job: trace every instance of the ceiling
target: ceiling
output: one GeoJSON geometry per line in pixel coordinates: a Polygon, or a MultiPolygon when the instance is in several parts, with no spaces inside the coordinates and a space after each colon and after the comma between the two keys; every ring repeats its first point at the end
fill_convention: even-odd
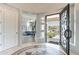
{"type": "Polygon", "coordinates": [[[63,3],[8,3],[8,5],[10,5],[14,7],[19,8],[22,10],[26,12],[37,13],[56,13],[61,11],[67,4],[63,3]]]}

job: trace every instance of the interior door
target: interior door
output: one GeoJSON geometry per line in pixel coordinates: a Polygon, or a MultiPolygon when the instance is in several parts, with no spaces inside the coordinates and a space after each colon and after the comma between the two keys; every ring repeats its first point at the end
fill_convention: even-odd
{"type": "Polygon", "coordinates": [[[70,23],[69,10],[69,4],[61,11],[60,16],[60,43],[66,53],[69,55],[70,46],[69,42],[70,43],[71,34],[70,27],[70,23]]]}
{"type": "Polygon", "coordinates": [[[15,46],[19,44],[17,43],[18,41],[18,11],[14,8],[4,5],[5,8],[4,9],[5,14],[4,12],[5,17],[4,21],[6,22],[4,22],[5,28],[5,34],[4,32],[5,36],[5,49],[7,49],[15,46]]]}
{"type": "Polygon", "coordinates": [[[3,12],[2,14],[2,8],[0,6],[0,52],[3,48],[3,20],[2,16],[3,12]]]}

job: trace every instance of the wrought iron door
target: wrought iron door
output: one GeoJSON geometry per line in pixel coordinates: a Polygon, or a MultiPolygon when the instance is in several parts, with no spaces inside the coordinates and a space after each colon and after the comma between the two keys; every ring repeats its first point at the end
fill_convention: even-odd
{"type": "Polygon", "coordinates": [[[69,4],[61,11],[60,16],[60,43],[66,53],[69,55],[70,47],[70,40],[71,36],[70,23],[69,10],[69,6],[70,8],[69,4]]]}

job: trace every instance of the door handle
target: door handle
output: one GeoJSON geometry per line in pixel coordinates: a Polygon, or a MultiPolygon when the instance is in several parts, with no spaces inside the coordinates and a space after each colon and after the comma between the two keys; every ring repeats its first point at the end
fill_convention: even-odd
{"type": "Polygon", "coordinates": [[[64,35],[65,37],[70,39],[72,36],[72,31],[70,29],[66,29],[64,33],[64,35]]]}
{"type": "Polygon", "coordinates": [[[18,34],[18,32],[15,33],[18,34]]]}

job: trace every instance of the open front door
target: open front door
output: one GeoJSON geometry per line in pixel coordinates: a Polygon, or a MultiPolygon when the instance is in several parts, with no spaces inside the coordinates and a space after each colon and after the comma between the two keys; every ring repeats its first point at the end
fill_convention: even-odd
{"type": "Polygon", "coordinates": [[[66,53],[69,55],[70,47],[70,42],[71,34],[70,27],[70,23],[69,10],[69,6],[70,8],[69,4],[61,11],[60,16],[60,43],[66,53]]]}

